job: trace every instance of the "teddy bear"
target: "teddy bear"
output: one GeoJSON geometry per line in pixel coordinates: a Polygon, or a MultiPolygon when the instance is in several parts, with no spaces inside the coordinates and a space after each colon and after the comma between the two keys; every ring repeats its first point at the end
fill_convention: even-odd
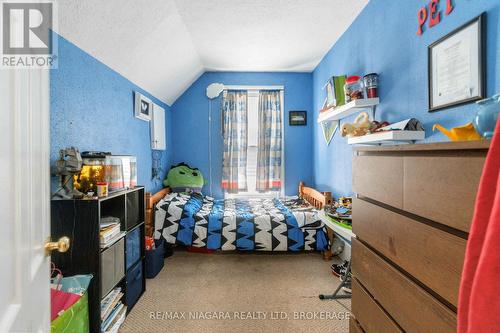
{"type": "Polygon", "coordinates": [[[369,116],[367,112],[362,112],[357,116],[352,124],[346,123],[342,124],[341,133],[342,137],[349,137],[362,136],[370,133],[371,123],[369,119],[369,116]]]}

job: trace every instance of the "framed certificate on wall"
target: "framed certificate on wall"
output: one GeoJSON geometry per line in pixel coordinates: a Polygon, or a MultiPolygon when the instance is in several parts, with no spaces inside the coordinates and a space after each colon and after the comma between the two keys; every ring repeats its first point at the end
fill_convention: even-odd
{"type": "Polygon", "coordinates": [[[429,110],[430,112],[461,104],[472,102],[478,100],[483,99],[485,94],[484,41],[483,35],[485,18],[483,14],[448,34],[432,44],[428,48],[429,102],[429,110]]]}

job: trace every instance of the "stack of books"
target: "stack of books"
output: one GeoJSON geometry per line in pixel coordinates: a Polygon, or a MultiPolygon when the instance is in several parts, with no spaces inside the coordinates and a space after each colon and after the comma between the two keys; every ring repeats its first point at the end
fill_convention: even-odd
{"type": "Polygon", "coordinates": [[[123,233],[120,230],[120,219],[115,217],[102,217],[100,223],[100,244],[101,248],[105,248],[114,243],[117,239],[121,238],[123,233]]]}
{"type": "Polygon", "coordinates": [[[341,76],[332,76],[330,80],[327,82],[326,86],[327,97],[326,108],[335,107],[341,106],[345,104],[345,98],[344,87],[346,80],[346,76],[345,75],[341,76]]]}
{"type": "Polygon", "coordinates": [[[125,320],[126,312],[127,307],[122,303],[121,299],[123,294],[119,287],[112,290],[101,302],[101,332],[108,333],[117,333],[120,327],[125,320]]]}

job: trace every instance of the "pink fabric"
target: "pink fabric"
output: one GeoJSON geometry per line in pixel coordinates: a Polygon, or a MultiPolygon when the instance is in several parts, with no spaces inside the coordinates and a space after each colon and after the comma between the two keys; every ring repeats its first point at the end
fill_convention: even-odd
{"type": "Polygon", "coordinates": [[[81,296],[77,294],[61,291],[51,288],[51,322],[58,317],[60,312],[69,308],[81,298],[81,296]]]}
{"type": "Polygon", "coordinates": [[[481,179],[475,205],[475,211],[467,245],[464,265],[459,295],[458,312],[458,333],[465,333],[486,332],[491,333],[500,332],[500,176],[500,120],[496,126],[495,134],[492,140],[481,179]]]}

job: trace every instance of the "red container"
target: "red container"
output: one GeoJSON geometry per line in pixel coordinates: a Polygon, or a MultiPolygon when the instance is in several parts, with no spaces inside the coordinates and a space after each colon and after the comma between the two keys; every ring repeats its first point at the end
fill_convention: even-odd
{"type": "Polygon", "coordinates": [[[367,93],[367,97],[370,98],[374,98],[378,97],[378,74],[376,73],[371,73],[364,76],[364,83],[367,93]]]}
{"type": "Polygon", "coordinates": [[[358,76],[349,76],[346,80],[346,82],[344,86],[344,90],[346,99],[346,103],[356,99],[363,99],[363,83],[362,79],[358,76]]]}

